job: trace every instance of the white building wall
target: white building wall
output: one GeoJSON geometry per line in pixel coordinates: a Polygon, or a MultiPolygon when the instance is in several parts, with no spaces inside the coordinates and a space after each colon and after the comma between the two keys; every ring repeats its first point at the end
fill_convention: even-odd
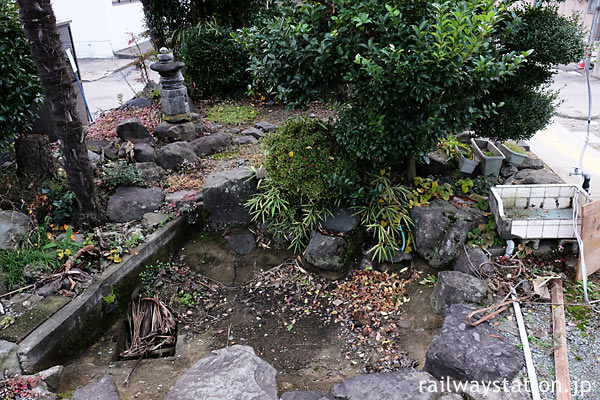
{"type": "Polygon", "coordinates": [[[142,4],[140,2],[126,3],[113,5],[111,0],[52,0],[53,9],[58,22],[71,20],[71,29],[78,58],[114,58],[114,52],[127,47],[130,37],[126,32],[131,32],[135,35],[139,35],[144,29],[142,4]]]}

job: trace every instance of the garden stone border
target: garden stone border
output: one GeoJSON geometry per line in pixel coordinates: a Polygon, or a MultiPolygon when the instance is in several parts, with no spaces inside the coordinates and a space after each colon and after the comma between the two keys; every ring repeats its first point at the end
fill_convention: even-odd
{"type": "Polygon", "coordinates": [[[130,251],[130,255],[124,257],[122,263],[112,264],[98,276],[94,277],[94,282],[78,296],[38,327],[19,344],[18,355],[24,373],[33,373],[53,365],[77,351],[94,339],[120,316],[118,309],[124,310],[130,303],[132,293],[138,285],[137,277],[142,268],[172,249],[181,241],[189,226],[185,217],[179,217],[151,234],[146,241],[130,251]],[[116,304],[106,302],[105,297],[115,294],[116,304]]]}

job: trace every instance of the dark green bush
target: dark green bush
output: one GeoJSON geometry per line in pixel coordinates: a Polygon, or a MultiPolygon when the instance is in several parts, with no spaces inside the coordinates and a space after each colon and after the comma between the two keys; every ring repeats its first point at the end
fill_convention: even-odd
{"type": "Polygon", "coordinates": [[[529,139],[538,131],[545,128],[548,124],[555,112],[555,103],[557,96],[555,92],[547,90],[539,90],[535,88],[522,87],[520,91],[503,91],[504,94],[496,93],[497,99],[504,102],[503,106],[496,110],[497,113],[479,121],[475,124],[474,129],[479,135],[500,140],[505,140],[509,139],[518,140],[525,140],[529,139]]]}
{"type": "Polygon", "coordinates": [[[338,196],[339,192],[331,187],[334,176],[356,176],[355,162],[342,147],[337,144],[333,135],[333,127],[319,120],[300,117],[288,120],[280,130],[267,136],[265,140],[267,151],[266,167],[270,177],[282,190],[298,198],[315,203],[322,202],[330,202],[338,196]]]}
{"type": "Polygon", "coordinates": [[[484,95],[500,77],[512,73],[526,56],[514,53],[499,54],[495,43],[497,34],[510,14],[508,7],[513,1],[499,2],[491,0],[427,2],[416,0],[394,0],[387,2],[375,0],[335,0],[326,4],[319,1],[290,2],[286,7],[280,7],[281,16],[270,19],[262,28],[244,30],[240,38],[251,54],[251,69],[256,84],[268,88],[278,99],[290,103],[304,103],[315,99],[332,97],[348,102],[341,112],[336,135],[339,142],[358,157],[377,162],[395,164],[409,156],[420,156],[430,150],[448,131],[456,132],[466,128],[493,109],[495,105],[482,102],[484,95]]]}
{"type": "Polygon", "coordinates": [[[174,35],[185,29],[193,27],[202,22],[213,21],[221,25],[239,28],[251,23],[266,3],[262,0],[143,0],[146,23],[154,40],[158,41],[160,45],[166,45],[174,35]]]}
{"type": "Polygon", "coordinates": [[[20,25],[16,6],[12,0],[0,0],[0,92],[4,95],[0,105],[0,146],[30,128],[37,106],[42,102],[42,91],[35,65],[31,58],[29,46],[20,25]]]}
{"type": "Polygon", "coordinates": [[[506,34],[498,38],[505,52],[533,50],[526,63],[521,66],[516,74],[504,78],[492,87],[484,102],[497,104],[504,103],[503,107],[498,108],[495,113],[490,113],[475,124],[474,129],[478,135],[500,140],[513,139],[529,139],[538,131],[546,127],[555,112],[557,93],[547,88],[553,74],[553,67],[558,64],[566,64],[582,60],[585,49],[584,30],[577,16],[565,17],[559,14],[557,6],[545,1],[538,7],[529,5],[516,9],[513,20],[508,20],[506,34]]]}
{"type": "Polygon", "coordinates": [[[184,71],[186,82],[192,96],[210,96],[231,97],[243,93],[247,88],[249,81],[249,74],[246,70],[248,66],[248,55],[232,37],[232,29],[211,23],[199,24],[196,28],[189,28],[182,36],[180,45],[176,51],[177,58],[186,64],[184,71]]]}

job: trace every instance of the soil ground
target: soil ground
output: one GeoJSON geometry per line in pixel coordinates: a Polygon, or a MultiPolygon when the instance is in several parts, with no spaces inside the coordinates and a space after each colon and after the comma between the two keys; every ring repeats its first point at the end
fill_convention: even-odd
{"type": "MultiPolygon", "coordinates": [[[[134,370],[128,384],[124,383],[137,361],[115,361],[116,348],[122,321],[118,323],[92,346],[84,350],[67,364],[59,392],[66,394],[106,374],[113,376],[124,399],[162,400],[171,386],[198,360],[213,350],[233,344],[250,345],[259,357],[263,358],[279,371],[278,384],[280,392],[292,390],[317,390],[326,393],[338,382],[365,372],[371,368],[368,357],[359,357],[370,350],[366,347],[356,351],[355,341],[366,329],[344,319],[328,316],[329,308],[317,307],[306,309],[307,315],[298,318],[301,307],[295,294],[298,288],[287,284],[291,276],[277,277],[290,271],[284,262],[290,261],[290,253],[283,250],[269,250],[257,248],[245,256],[233,255],[224,240],[213,237],[202,236],[191,241],[174,257],[183,267],[178,267],[176,279],[170,279],[167,272],[159,278],[161,298],[179,314],[179,332],[175,357],[142,360],[134,370]],[[181,304],[182,290],[186,293],[205,293],[195,298],[193,308],[181,304]],[[276,286],[285,281],[284,287],[276,286]]],[[[393,345],[385,354],[396,355],[398,368],[407,364],[423,366],[426,349],[441,323],[441,318],[433,313],[430,304],[431,286],[422,283],[420,278],[435,272],[424,262],[416,259],[405,274],[410,273],[419,278],[407,281],[405,296],[411,300],[399,306],[393,345]]],[[[324,292],[332,293],[338,282],[330,282],[304,271],[305,278],[324,292]]]]}

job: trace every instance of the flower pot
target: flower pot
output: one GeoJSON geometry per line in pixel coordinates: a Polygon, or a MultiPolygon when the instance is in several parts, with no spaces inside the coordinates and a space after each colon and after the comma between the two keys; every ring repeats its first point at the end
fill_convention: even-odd
{"type": "Polygon", "coordinates": [[[501,142],[498,146],[498,147],[505,157],[507,162],[513,165],[517,166],[522,164],[527,157],[527,154],[519,153],[512,150],[506,146],[502,143],[501,142]]]}
{"type": "Polygon", "coordinates": [[[492,142],[487,139],[473,138],[471,141],[471,146],[473,149],[477,158],[482,162],[482,174],[486,176],[491,175],[497,178],[502,167],[502,163],[505,158],[503,154],[492,142]],[[484,155],[484,150],[495,155],[492,156],[484,155]]]}
{"type": "Polygon", "coordinates": [[[459,153],[455,153],[454,158],[457,162],[458,164],[458,168],[461,172],[469,174],[472,174],[475,169],[480,162],[479,160],[475,159],[471,160],[465,157],[462,153],[458,152],[459,153]]]}

